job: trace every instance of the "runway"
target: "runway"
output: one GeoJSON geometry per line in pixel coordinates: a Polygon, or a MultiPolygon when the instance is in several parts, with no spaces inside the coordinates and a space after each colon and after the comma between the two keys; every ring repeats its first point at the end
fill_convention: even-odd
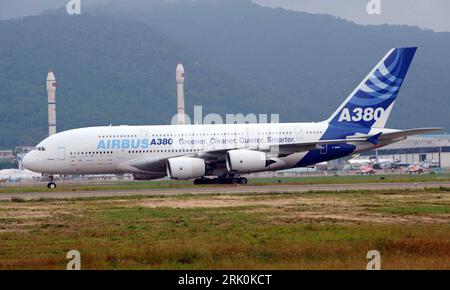
{"type": "Polygon", "coordinates": [[[270,193],[287,193],[300,192],[323,191],[337,191],[360,190],[386,190],[390,189],[394,190],[417,189],[429,188],[450,187],[450,182],[422,182],[408,183],[364,183],[342,184],[300,185],[281,185],[247,186],[239,185],[198,187],[150,189],[130,190],[107,190],[85,191],[59,191],[37,192],[15,193],[0,193],[0,200],[10,200],[13,198],[18,198],[28,200],[43,198],[50,199],[69,199],[74,198],[97,197],[132,196],[140,195],[141,196],[165,196],[185,194],[193,194],[197,195],[208,194],[234,194],[253,193],[257,194],[270,193]]]}

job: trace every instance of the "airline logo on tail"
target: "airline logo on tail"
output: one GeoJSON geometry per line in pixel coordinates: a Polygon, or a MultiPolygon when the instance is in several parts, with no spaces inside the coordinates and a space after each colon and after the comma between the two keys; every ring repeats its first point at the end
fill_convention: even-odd
{"type": "Polygon", "coordinates": [[[352,113],[350,112],[348,108],[344,108],[339,118],[338,122],[346,121],[347,122],[358,122],[362,120],[366,122],[371,122],[369,121],[375,120],[375,121],[379,120],[385,111],[385,109],[381,107],[376,108],[375,110],[371,107],[365,108],[364,111],[361,107],[357,107],[355,108],[354,108],[352,113]]]}
{"type": "Polygon", "coordinates": [[[378,127],[384,127],[388,117],[412,60],[417,48],[412,46],[411,48],[395,48],[389,51],[383,59],[374,68],[330,119],[330,123],[337,125],[345,123],[349,123],[369,128],[375,125],[378,127]]]}

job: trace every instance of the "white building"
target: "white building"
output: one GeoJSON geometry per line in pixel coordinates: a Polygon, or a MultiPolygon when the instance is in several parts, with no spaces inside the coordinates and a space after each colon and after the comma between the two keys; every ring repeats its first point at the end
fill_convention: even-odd
{"type": "Polygon", "coordinates": [[[13,157],[14,159],[13,152],[12,150],[0,150],[0,161],[12,161],[13,157]]]}
{"type": "Polygon", "coordinates": [[[446,168],[450,168],[450,135],[445,134],[443,135],[424,135],[409,137],[408,139],[368,152],[361,153],[361,157],[367,158],[369,156],[378,156],[378,158],[387,159],[398,160],[402,163],[408,163],[410,164],[424,162],[432,162],[439,165],[439,167],[446,168]]]}

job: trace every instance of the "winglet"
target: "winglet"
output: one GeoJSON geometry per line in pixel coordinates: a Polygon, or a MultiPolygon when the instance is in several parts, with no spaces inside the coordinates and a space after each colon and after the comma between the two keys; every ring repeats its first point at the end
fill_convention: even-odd
{"type": "Polygon", "coordinates": [[[373,144],[373,145],[377,145],[379,142],[379,140],[378,140],[382,133],[381,131],[380,133],[379,133],[375,135],[371,136],[365,140],[367,141],[373,144]]]}

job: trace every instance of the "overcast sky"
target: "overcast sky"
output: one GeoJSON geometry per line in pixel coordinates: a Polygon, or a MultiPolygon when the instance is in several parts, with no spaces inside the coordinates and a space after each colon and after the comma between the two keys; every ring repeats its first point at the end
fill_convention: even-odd
{"type": "MultiPolygon", "coordinates": [[[[369,15],[366,10],[367,3],[372,0],[253,0],[254,2],[265,6],[276,7],[281,7],[286,9],[318,13],[330,14],[350,20],[360,24],[406,24],[439,31],[450,31],[450,0],[379,0],[381,3],[381,15],[369,15]]],[[[0,19],[6,19],[30,15],[35,15],[45,10],[64,6],[70,0],[0,0],[0,19]]],[[[81,0],[82,6],[102,2],[107,2],[110,0],[81,0]]],[[[131,2],[133,0],[122,0],[131,2]]]]}
{"type": "Polygon", "coordinates": [[[355,22],[361,24],[406,24],[439,31],[450,31],[450,0],[380,0],[381,6],[381,14],[377,15],[371,15],[367,13],[366,7],[370,0],[252,0],[255,2],[265,6],[276,7],[281,7],[286,9],[302,11],[314,13],[321,13],[335,15],[355,22]]]}
{"type": "MultiPolygon", "coordinates": [[[[37,15],[46,10],[52,9],[56,9],[65,6],[70,0],[0,0],[0,20],[25,16],[33,15],[37,15]]],[[[96,3],[102,3],[110,1],[108,0],[80,0],[82,6],[91,4],[96,3]]]]}

